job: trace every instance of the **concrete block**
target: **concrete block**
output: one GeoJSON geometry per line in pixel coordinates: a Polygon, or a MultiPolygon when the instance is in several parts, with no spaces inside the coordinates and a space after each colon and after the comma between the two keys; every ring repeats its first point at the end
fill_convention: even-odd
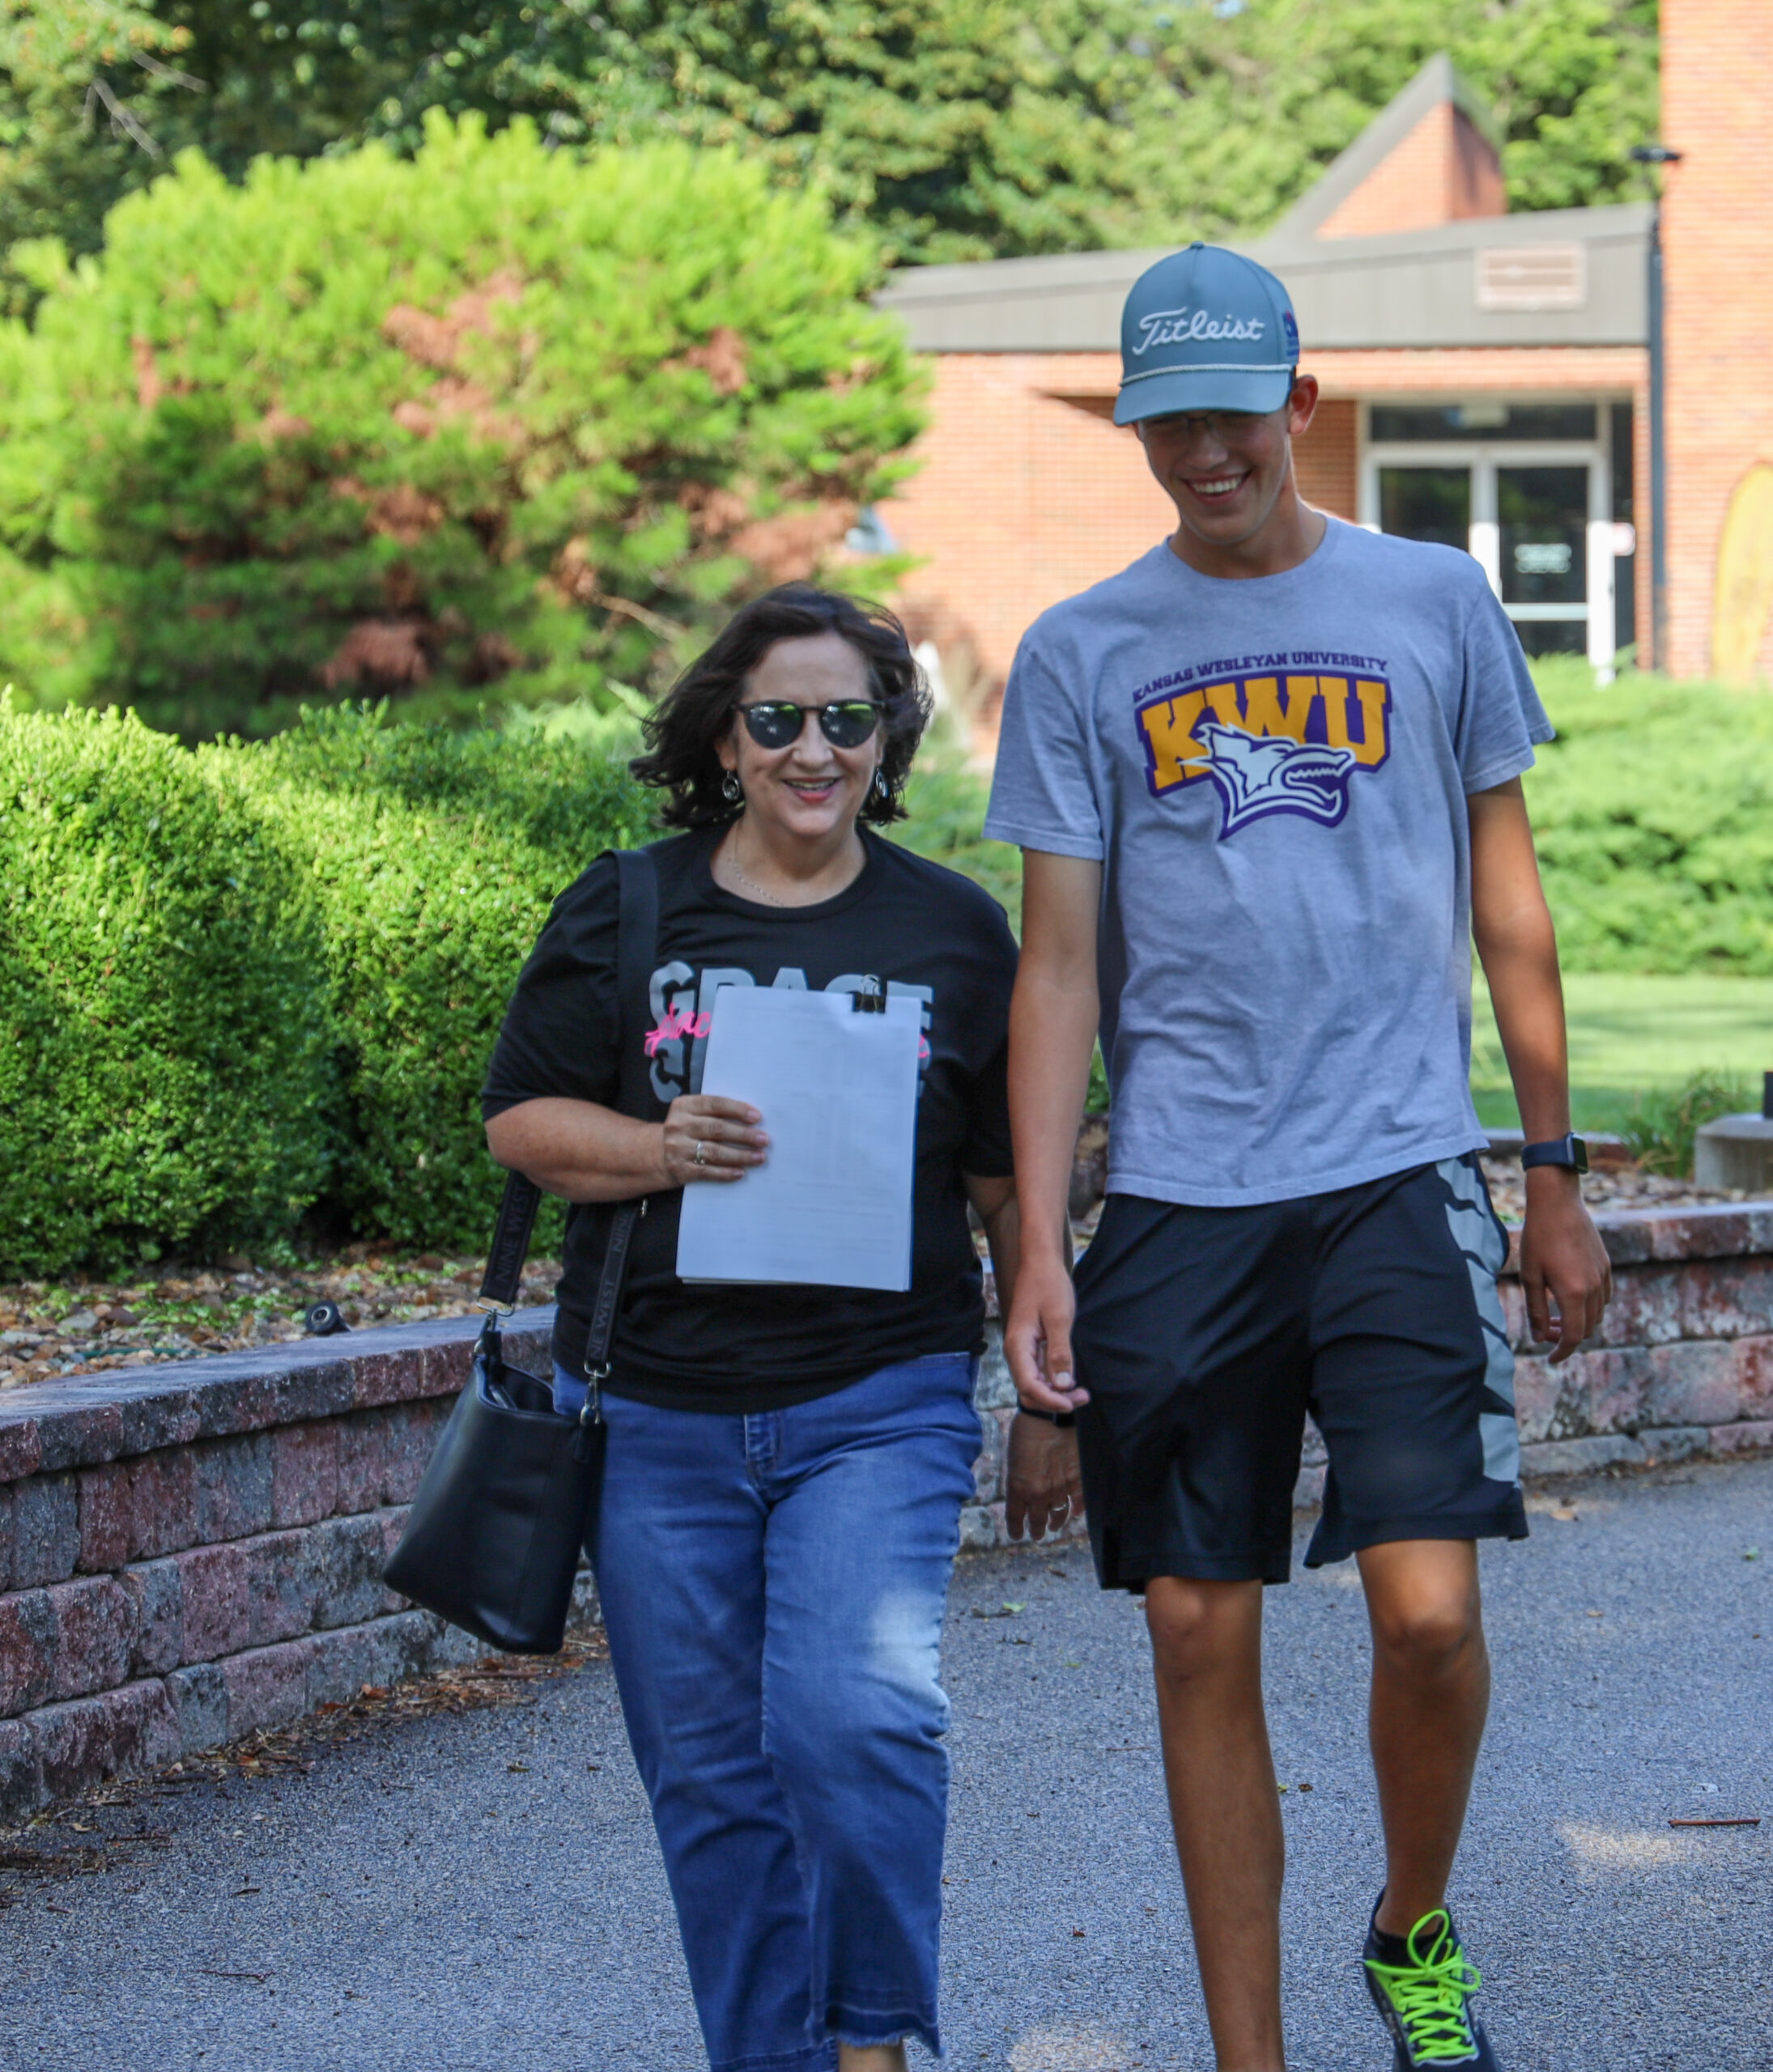
{"type": "Polygon", "coordinates": [[[984,1551],[1009,1544],[1004,1519],[1004,1506],[1001,1502],[989,1505],[974,1504],[963,1505],[961,1511],[959,1546],[963,1551],[984,1551]]]}
{"type": "Polygon", "coordinates": [[[453,1405],[453,1399],[428,1399],[389,1407],[383,1414],[385,1417],[384,1465],[380,1501],[383,1505],[405,1505],[412,1501],[453,1405]]]}
{"type": "Polygon", "coordinates": [[[1648,1459],[1652,1464],[1667,1464],[1703,1455],[1711,1451],[1711,1429],[1705,1426],[1682,1426],[1675,1427],[1645,1427],[1636,1434],[1648,1459]]]}
{"type": "Polygon", "coordinates": [[[370,1626],[359,1625],[316,1636],[308,1664],[304,1689],[304,1709],[311,1712],[324,1703],[342,1704],[357,1695],[366,1684],[386,1684],[410,1672],[394,1664],[385,1639],[375,1628],[393,1622],[377,1620],[370,1626]]]}
{"type": "Polygon", "coordinates": [[[128,1463],[132,1495],[131,1558],[151,1559],[179,1552],[196,1543],[198,1463],[193,1447],[181,1446],[148,1454],[128,1463]]]}
{"type": "Polygon", "coordinates": [[[1605,1313],[1599,1337],[1602,1344],[1611,1347],[1644,1346],[1672,1342],[1682,1337],[1685,1268],[1675,1265],[1647,1264],[1616,1270],[1614,1297],[1605,1313]]]}
{"type": "Polygon", "coordinates": [[[413,1386],[405,1391],[408,1397],[455,1396],[467,1383],[472,1368],[474,1340],[466,1335],[457,1341],[429,1345],[425,1350],[422,1369],[413,1386]]]}
{"type": "Polygon", "coordinates": [[[250,1553],[240,1543],[228,1545],[189,1548],[173,1557],[180,1572],[182,1623],[181,1651],[184,1662],[218,1659],[248,1647],[252,1642],[252,1600],[249,1586],[250,1553]]]}
{"type": "Polygon", "coordinates": [[[11,1588],[13,1492],[11,1484],[0,1484],[0,1594],[11,1588]]]}
{"type": "Polygon", "coordinates": [[[80,1551],[78,1489],[74,1475],[63,1473],[36,1475],[13,1486],[11,1586],[15,1590],[62,1581],[74,1573],[80,1551]]]}
{"type": "Polygon", "coordinates": [[[222,1745],[230,1738],[227,1685],[221,1667],[213,1663],[200,1663],[173,1671],[164,1679],[176,1722],[180,1754],[187,1755],[222,1745]]]}
{"type": "Polygon", "coordinates": [[[348,1357],[336,1357],[322,1361],[306,1362],[287,1367],[277,1375],[270,1423],[281,1426],[340,1416],[352,1408],[355,1399],[355,1362],[348,1357]]]}
{"type": "Polygon", "coordinates": [[[1694,1150],[1696,1183],[1700,1188],[1734,1191],[1764,1196],[1773,1191],[1773,1121],[1754,1113],[1724,1116],[1702,1127],[1697,1133],[1694,1150]]]}
{"type": "Polygon", "coordinates": [[[147,1773],[175,1759],[180,1750],[178,1723],[163,1683],[155,1679],[42,1709],[30,1716],[41,1758],[43,1790],[49,1798],[66,1798],[108,1778],[147,1773]]]}
{"type": "Polygon", "coordinates": [[[1773,1420],[1752,1420],[1713,1427],[1710,1434],[1712,1453],[1723,1457],[1752,1454],[1773,1450],[1773,1420]]]}
{"type": "Polygon", "coordinates": [[[328,1417],[278,1429],[270,1435],[272,1469],[270,1522],[274,1528],[312,1524],[331,1515],[337,1507],[338,1494],[338,1422],[328,1417]]]}
{"type": "Polygon", "coordinates": [[[1013,1408],[1017,1401],[1014,1385],[1002,1348],[1001,1329],[988,1327],[986,1350],[981,1357],[975,1390],[975,1404],[982,1410],[1013,1408]]]}
{"type": "Polygon", "coordinates": [[[1600,1435],[1525,1446],[1521,1449],[1524,1478],[1590,1473],[1617,1466],[1643,1466],[1648,1458],[1638,1440],[1623,1434],[1600,1435]]]}
{"type": "Polygon", "coordinates": [[[175,1669],[183,1659],[183,1616],[181,1573],[176,1560],[168,1558],[126,1568],[118,1579],[134,1604],[134,1639],[130,1671],[132,1679],[163,1674],[175,1669]]]}
{"type": "Polygon", "coordinates": [[[11,1484],[36,1472],[41,1465],[41,1448],[38,1419],[24,1414],[17,1400],[4,1405],[4,1414],[0,1416],[0,1484],[11,1484]]]}
{"type": "Polygon", "coordinates": [[[75,1475],[79,1543],[77,1567],[84,1573],[115,1572],[127,1565],[132,1552],[133,1495],[128,1468],[117,1462],[79,1470],[75,1475]]]}
{"type": "Polygon", "coordinates": [[[38,1589],[0,1596],[0,1717],[10,1717],[28,1711],[50,1699],[54,1685],[56,1621],[47,1590],[38,1589]]]}
{"type": "Polygon", "coordinates": [[[71,1389],[38,1420],[40,1465],[45,1472],[61,1471],[117,1458],[122,1450],[122,1419],[119,1405],[106,1398],[71,1389]]]}
{"type": "Polygon", "coordinates": [[[313,1624],[315,1600],[319,1583],[316,1571],[316,1544],[325,1528],[309,1527],[259,1535],[239,1543],[248,1605],[248,1643],[253,1648],[290,1640],[308,1632],[313,1624]]]}
{"type": "Polygon", "coordinates": [[[310,1624],[321,1629],[351,1626],[382,1614],[387,1596],[381,1579],[389,1551],[385,1517],[374,1514],[332,1520],[309,1531],[304,1564],[312,1584],[310,1624]]]}
{"type": "Polygon", "coordinates": [[[1741,1379],[1733,1345],[1726,1341],[1690,1341],[1653,1348],[1649,1354],[1650,1374],[1644,1399],[1644,1421],[1657,1425],[1711,1424],[1733,1421],[1739,1415],[1741,1379]]]}
{"type": "Polygon", "coordinates": [[[986,1412],[979,1415],[981,1438],[980,1450],[974,1463],[975,1501],[986,1505],[1006,1495],[1006,1429],[1013,1412],[986,1412]]]}
{"type": "Polygon", "coordinates": [[[1735,1340],[1733,1348],[1737,1369],[1740,1408],[1743,1414],[1751,1419],[1773,1414],[1773,1333],[1740,1337],[1735,1340]]]}
{"type": "Polygon", "coordinates": [[[1517,1420],[1523,1443],[1534,1443],[1549,1437],[1557,1430],[1563,1387],[1563,1376],[1544,1356],[1521,1352],[1516,1356],[1514,1380],[1517,1420]]]}
{"type": "Polygon", "coordinates": [[[302,1716],[306,1706],[307,1677],[317,1644],[311,1639],[300,1639],[232,1655],[219,1663],[227,1692],[229,1739],[236,1739],[258,1730],[286,1725],[302,1716]]]}
{"type": "Polygon", "coordinates": [[[124,1684],[128,1679],[136,1631],[136,1602],[117,1577],[108,1575],[81,1577],[46,1590],[54,1622],[54,1656],[51,1696],[57,1700],[79,1697],[124,1684]]]}
{"type": "Polygon", "coordinates": [[[426,1386],[426,1350],[415,1347],[406,1351],[357,1356],[353,1361],[353,1405],[359,1410],[401,1401],[412,1400],[436,1392],[426,1386]]]}
{"type": "Polygon", "coordinates": [[[1773,1331],[1773,1260],[1754,1257],[1703,1262],[1685,1269],[1681,1277],[1682,1336],[1691,1339],[1733,1338],[1773,1331]]]}
{"type": "Polygon", "coordinates": [[[338,1422],[337,1443],[337,1494],[335,1509],[342,1515],[376,1511],[387,1501],[384,1492],[389,1478],[389,1411],[384,1408],[355,1412],[338,1422]]]}
{"type": "Polygon", "coordinates": [[[44,1798],[40,1756],[33,1726],[27,1721],[0,1719],[0,1828],[20,1824],[40,1807],[44,1798]]]}
{"type": "Polygon", "coordinates": [[[269,1432],[255,1433],[201,1442],[193,1450],[198,1462],[197,1497],[197,1544],[215,1544],[261,1533],[271,1526],[273,1445],[269,1432]]]}

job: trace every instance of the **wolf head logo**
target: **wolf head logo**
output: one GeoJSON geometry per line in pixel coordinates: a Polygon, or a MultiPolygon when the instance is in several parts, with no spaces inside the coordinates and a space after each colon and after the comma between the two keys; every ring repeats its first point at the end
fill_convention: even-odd
{"type": "Polygon", "coordinates": [[[1348,811],[1348,780],[1358,759],[1350,749],[1296,741],[1285,736],[1256,737],[1241,729],[1215,722],[1197,722],[1195,734],[1209,749],[1207,771],[1220,796],[1223,812],[1219,839],[1225,839],[1244,826],[1272,814],[1294,813],[1329,826],[1338,824],[1348,811]]]}

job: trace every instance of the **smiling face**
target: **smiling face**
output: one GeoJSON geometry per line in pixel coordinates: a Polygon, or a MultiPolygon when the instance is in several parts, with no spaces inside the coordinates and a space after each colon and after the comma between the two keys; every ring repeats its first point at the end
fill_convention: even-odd
{"type": "Polygon", "coordinates": [[[1260,550],[1269,534],[1295,526],[1300,509],[1293,478],[1290,441],[1308,427],[1317,401],[1317,384],[1312,376],[1298,378],[1287,405],[1267,414],[1214,410],[1145,418],[1137,427],[1151,472],[1176,506],[1179,521],[1177,550],[1191,563],[1218,573],[1213,565],[1222,555],[1240,558],[1252,546],[1260,550]]]}
{"type": "MultiPolygon", "coordinates": [[[[815,715],[809,712],[797,738],[785,748],[772,750],[756,743],[737,715],[716,746],[724,769],[736,772],[744,792],[746,819],[766,840],[822,846],[853,825],[880,762],[885,740],[881,728],[852,749],[835,747],[826,737],[815,715]]],[[[835,631],[779,642],[767,650],[747,677],[738,706],[784,702],[806,707],[873,699],[876,694],[865,659],[835,631]]]]}

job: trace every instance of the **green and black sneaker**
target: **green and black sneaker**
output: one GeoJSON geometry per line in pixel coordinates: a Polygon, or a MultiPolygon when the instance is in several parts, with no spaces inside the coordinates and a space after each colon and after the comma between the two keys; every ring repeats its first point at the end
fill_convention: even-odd
{"type": "Polygon", "coordinates": [[[1383,1934],[1376,1928],[1376,1904],[1363,1952],[1367,1988],[1394,2041],[1393,2072],[1418,2072],[1418,2068],[1468,2068],[1469,2072],[1500,2072],[1482,2025],[1472,2017],[1468,2004],[1481,1984],[1480,1974],[1464,1954],[1448,1912],[1440,1908],[1422,1917],[1404,1938],[1383,1934]]]}

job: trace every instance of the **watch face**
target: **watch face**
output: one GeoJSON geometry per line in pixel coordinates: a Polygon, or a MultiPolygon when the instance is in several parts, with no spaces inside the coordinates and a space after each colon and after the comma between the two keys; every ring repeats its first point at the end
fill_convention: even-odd
{"type": "Polygon", "coordinates": [[[1571,1133],[1568,1140],[1572,1156],[1572,1163],[1575,1170],[1580,1174],[1587,1174],[1590,1170],[1587,1144],[1584,1139],[1571,1133]]]}

